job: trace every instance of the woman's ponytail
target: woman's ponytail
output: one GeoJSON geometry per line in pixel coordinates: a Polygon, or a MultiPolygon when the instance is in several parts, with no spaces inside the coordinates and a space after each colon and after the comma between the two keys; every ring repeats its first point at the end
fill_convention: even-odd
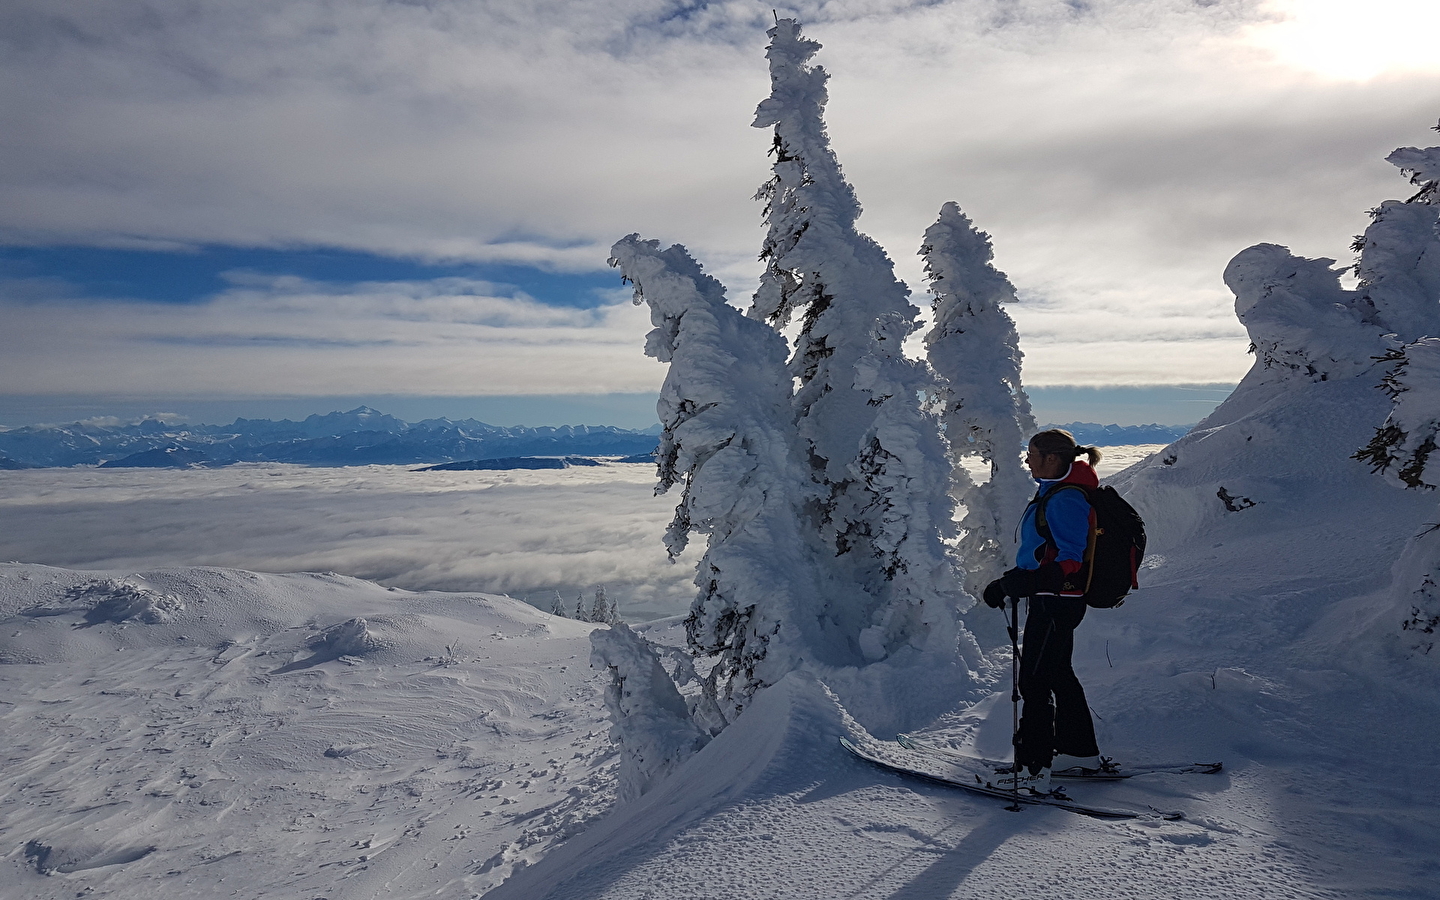
{"type": "Polygon", "coordinates": [[[1063,429],[1050,429],[1036,434],[1028,443],[1041,453],[1058,455],[1072,461],[1083,456],[1087,457],[1090,465],[1097,465],[1103,455],[1097,446],[1082,447],[1078,445],[1072,433],[1063,429]]]}

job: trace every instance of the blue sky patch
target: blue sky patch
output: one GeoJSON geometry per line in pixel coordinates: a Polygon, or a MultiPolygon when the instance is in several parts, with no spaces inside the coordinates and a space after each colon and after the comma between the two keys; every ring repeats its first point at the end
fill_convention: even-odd
{"type": "Polygon", "coordinates": [[[274,276],[293,276],[320,282],[342,284],[381,281],[423,281],[451,276],[491,281],[502,294],[522,292],[547,305],[590,309],[604,304],[603,292],[621,286],[618,273],[557,273],[520,265],[472,263],[438,263],[338,249],[274,249],[208,246],[193,252],[180,252],[64,246],[0,248],[0,280],[39,279],[64,282],[74,295],[99,299],[121,299],[182,304],[203,301],[230,286],[223,273],[239,270],[274,276]]]}

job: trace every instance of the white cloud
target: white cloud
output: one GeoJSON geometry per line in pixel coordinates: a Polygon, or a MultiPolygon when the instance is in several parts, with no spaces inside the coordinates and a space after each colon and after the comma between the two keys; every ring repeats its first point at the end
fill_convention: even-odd
{"type": "Polygon", "coordinates": [[[671,565],[659,539],[673,512],[675,498],[653,496],[654,468],[640,465],[517,472],[415,472],[391,465],[322,470],[280,465],[244,465],[213,471],[50,469],[11,473],[0,485],[0,510],[8,524],[0,538],[0,558],[79,568],[138,570],[171,565],[213,565],[274,572],[335,571],[413,590],[490,591],[530,598],[548,609],[556,589],[573,605],[577,593],[603,583],[628,617],[647,618],[684,612],[689,603],[698,548],[671,565]]]}
{"type": "MultiPolygon", "coordinates": [[[[15,242],[81,242],[121,246],[220,243],[272,246],[324,245],[436,259],[508,260],[572,270],[599,268],[612,241],[629,232],[685,243],[743,299],[756,273],[759,206],[747,200],[766,175],[768,134],[748,127],[754,105],[768,91],[762,51],[771,5],[742,0],[694,5],[652,0],[515,4],[320,2],[69,4],[16,0],[0,13],[3,155],[0,177],[0,238],[15,242]]],[[[958,0],[939,3],[805,1],[797,8],[832,75],[829,130],[867,211],[861,225],[886,246],[923,303],[916,245],[942,202],[954,198],[995,240],[998,262],[1025,293],[1074,312],[1060,341],[1047,338],[1045,318],[1017,311],[1034,383],[1200,380],[1237,377],[1244,346],[1219,275],[1234,252],[1263,239],[1343,260],[1368,208],[1406,188],[1382,157],[1397,145],[1424,143],[1440,102],[1430,55],[1417,56],[1432,4],[1146,0],[958,0]],[[1191,311],[1156,326],[1170,349],[1152,354],[1128,326],[1124,366],[1109,363],[1117,322],[1147,320],[1167,305],[1191,311]],[[1366,60],[1361,69],[1316,69],[1321,60],[1366,60]],[[1241,343],[1221,351],[1222,331],[1241,343]]],[[[586,391],[590,371],[619,372],[591,356],[545,375],[561,391],[586,391]]],[[[244,357],[273,382],[326,374],[277,354],[244,357]]],[[[385,361],[393,390],[429,391],[433,365],[385,361]]],[[[489,363],[463,377],[492,377],[489,363]]]]}
{"type": "Polygon", "coordinates": [[[1346,0],[1272,0],[1264,5],[1274,20],[1251,27],[1247,37],[1286,63],[1337,81],[1364,81],[1389,73],[1412,73],[1434,75],[1440,72],[1440,59],[1435,52],[1434,36],[1440,28],[1440,7],[1429,0],[1367,0],[1363,7],[1346,0]]]}
{"type": "Polygon", "coordinates": [[[576,391],[595,393],[654,391],[665,370],[640,352],[649,323],[645,309],[632,305],[628,291],[614,290],[610,303],[591,309],[548,306],[524,296],[494,296],[488,283],[459,278],[336,286],[290,277],[274,278],[240,274],[236,286],[206,303],[176,304],[111,301],[12,302],[0,304],[7,326],[0,333],[0,380],[11,393],[52,394],[92,390],[153,396],[317,395],[396,392],[396,385],[428,395],[541,394],[576,391]]]}

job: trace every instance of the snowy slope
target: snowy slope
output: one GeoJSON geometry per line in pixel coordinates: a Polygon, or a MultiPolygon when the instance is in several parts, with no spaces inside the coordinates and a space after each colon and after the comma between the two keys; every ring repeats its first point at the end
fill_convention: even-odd
{"type": "Polygon", "coordinates": [[[409,593],[332,575],[268,576],[226,569],[166,569],[128,576],[12,564],[0,567],[0,728],[4,736],[0,820],[0,898],[279,897],[476,896],[554,841],[576,831],[612,803],[614,754],[607,737],[600,677],[588,666],[590,625],[547,615],[508,597],[409,593]]]}
{"type": "MultiPolygon", "coordinates": [[[[185,606],[150,598],[155,622],[89,623],[95,606],[128,593],[102,585],[79,597],[71,589],[129,572],[77,572],[27,565],[0,567],[0,725],[6,737],[0,811],[1,897],[147,896],[404,897],[766,898],[1117,897],[1433,897],[1440,836],[1436,665],[1404,654],[1388,571],[1410,535],[1436,517],[1434,495],[1396,490],[1351,459],[1385,397],[1357,379],[1239,395],[1193,434],[1144,460],[1118,479],[1149,517],[1154,535],[1144,589],[1117,611],[1092,611],[1077,633],[1076,659],[1107,752],[1128,760],[1224,759],[1223,776],[1152,776],[1117,785],[1073,785],[1071,794],[1098,803],[1183,809],[1185,822],[1102,822],[1042,808],[1012,814],[993,802],[877,771],[843,753],[835,739],[856,727],[821,686],[799,674],[761,695],[752,710],[648,794],[609,813],[614,775],[599,677],[588,665],[590,625],[553,618],[502,597],[405,593],[330,575],[267,576],[221,569],[161,570],[125,580],[185,606]],[[357,615],[365,618],[377,648],[312,664],[310,640],[357,615]],[[1219,486],[1256,503],[1231,514],[1216,495],[1219,486]],[[1314,440],[1286,445],[1274,437],[1302,427],[1314,440]],[[518,860],[534,861],[494,891],[518,860]]],[[[1004,755],[1009,739],[1008,660],[1002,651],[983,675],[996,692],[969,709],[959,702],[925,732],[989,755],[1004,755]]],[[[642,628],[653,641],[683,644],[683,628],[673,619],[642,628]]]]}
{"type": "MultiPolygon", "coordinates": [[[[1397,491],[1350,458],[1384,414],[1385,399],[1366,379],[1250,385],[1190,434],[1115,479],[1146,514],[1154,533],[1142,589],[1117,611],[1091,611],[1077,633],[1076,667],[1090,695],[1104,752],[1131,761],[1224,760],[1220,776],[1147,776],[1119,784],[1075,784],[1070,795],[1099,804],[1180,809],[1184,821],[1099,822],[1054,809],[1010,813],[994,802],[871,769],[838,749],[836,736],[856,727],[820,686],[798,674],[759,697],[754,708],[667,780],[491,893],[491,898],[757,898],[1142,897],[1434,897],[1440,845],[1440,693],[1434,660],[1404,653],[1389,570],[1409,537],[1436,516],[1433,495],[1397,491]],[[1217,492],[1224,486],[1238,511],[1229,511],[1217,492]]],[[[977,704],[941,717],[925,733],[984,755],[1005,757],[1009,742],[1008,661],[1001,651],[988,675],[998,690],[977,704]]]]}

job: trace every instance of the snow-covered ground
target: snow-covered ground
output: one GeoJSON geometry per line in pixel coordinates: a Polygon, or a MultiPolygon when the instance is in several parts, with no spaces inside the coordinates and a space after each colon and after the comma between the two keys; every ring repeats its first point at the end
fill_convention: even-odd
{"type": "Polygon", "coordinates": [[[508,598],[469,594],[414,594],[333,575],[262,575],[227,569],[162,569],[111,581],[92,572],[0,564],[0,731],[4,736],[0,818],[0,896],[7,900],[88,897],[473,897],[610,806],[614,764],[599,679],[589,665],[589,624],[553,617],[508,598]]]}
{"type": "MultiPolygon", "coordinates": [[[[793,673],[675,774],[492,893],[492,898],[909,898],[1433,898],[1440,873],[1440,674],[1432,657],[1412,652],[1400,629],[1407,603],[1392,587],[1391,566],[1410,538],[1435,517],[1433,494],[1395,491],[1350,458],[1386,401],[1362,380],[1258,390],[1212,429],[1195,433],[1117,479],[1156,527],[1141,590],[1117,610],[1091,611],[1077,632],[1075,665],[1094,709],[1102,750],[1125,761],[1222,761],[1222,775],[1149,775],[1118,784],[1075,784],[1070,795],[1097,805],[1179,810],[1184,820],[1097,821],[1054,809],[1005,810],[1003,804],[877,770],[843,753],[835,738],[857,728],[826,690],[805,672],[793,673]],[[1216,493],[1227,486],[1234,500],[1232,512],[1216,493]]],[[[1001,650],[982,674],[994,691],[973,706],[961,702],[923,732],[958,747],[1003,759],[1010,739],[1009,663],[1001,650]]],[[[968,615],[972,623],[1000,614],[981,607],[968,615]]]]}
{"type": "MultiPolygon", "coordinates": [[[[1221,776],[1147,776],[1121,784],[1075,784],[1070,794],[1095,803],[1182,810],[1183,821],[1106,822],[1039,807],[1012,814],[1002,804],[879,771],[844,754],[835,739],[857,727],[813,676],[797,672],[761,695],[749,712],[643,798],[614,809],[615,759],[586,624],[552,617],[512,599],[469,593],[410,593],[336,575],[263,575],[216,567],[77,571],[27,564],[0,565],[0,723],[5,739],[0,809],[0,898],[320,897],[727,898],[1431,898],[1440,873],[1440,673],[1431,657],[1404,652],[1388,571],[1401,546],[1434,515],[1434,495],[1393,489],[1341,454],[1368,426],[1345,417],[1370,388],[1332,385],[1335,420],[1313,422],[1325,447],[1275,448],[1262,437],[1288,425],[1275,417],[1189,438],[1120,479],[1128,492],[1164,506],[1145,510],[1159,541],[1141,591],[1118,610],[1091,612],[1077,633],[1076,665],[1095,711],[1103,749],[1125,760],[1223,760],[1221,776]],[[1256,503],[1228,513],[1208,481],[1223,460],[1254,473],[1229,487],[1256,503]]],[[[401,480],[402,472],[363,470],[317,497],[322,471],[297,484],[252,471],[252,489],[173,472],[154,482],[85,482],[99,471],[56,472],[55,506],[81,502],[88,484],[117,518],[145,483],[165,489],[181,523],[244,521],[230,506],[239,494],[253,517],[274,503],[274,521],[320,521],[305,504],[331,500],[359,528],[367,478],[401,480]]],[[[980,678],[994,692],[972,707],[960,702],[925,733],[986,755],[1004,756],[1009,739],[1008,658],[999,650],[980,678]]],[[[553,483],[551,507],[580,522],[606,511],[613,489],[570,503],[553,483]]],[[[9,480],[5,502],[38,522],[40,486],[19,492],[9,480]]],[[[684,643],[678,621],[660,619],[641,629],[659,643],[684,643]]],[[[423,494],[397,496],[406,511],[426,508],[423,494]]],[[[132,521],[160,524],[161,502],[132,521]]],[[[1295,416],[1313,418],[1314,403],[1297,403],[1295,416]]],[[[1110,469],[1128,459],[1112,448],[1110,469]]]]}
{"type": "MultiPolygon", "coordinates": [[[[181,565],[222,566],[269,572],[332,571],[410,590],[483,591],[508,594],[548,609],[558,589],[573,608],[577,594],[603,583],[627,620],[638,621],[685,612],[693,595],[694,563],[702,548],[691,548],[676,565],[669,564],[660,538],[673,513],[676,496],[654,497],[654,466],[635,464],[534,471],[419,472],[404,466],[313,468],[280,464],[244,464],[213,470],[57,468],[0,472],[0,558],[82,569],[134,570],[181,565]]],[[[1101,473],[1117,472],[1160,446],[1106,447],[1101,473]]]]}

